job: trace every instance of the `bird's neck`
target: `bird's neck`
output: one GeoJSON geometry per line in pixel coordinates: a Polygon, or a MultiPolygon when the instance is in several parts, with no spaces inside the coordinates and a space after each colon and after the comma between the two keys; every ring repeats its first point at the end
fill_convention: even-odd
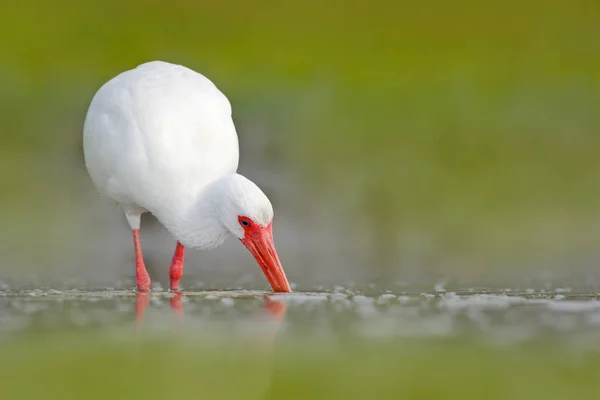
{"type": "Polygon", "coordinates": [[[221,220],[221,215],[219,207],[219,199],[220,195],[218,181],[207,185],[197,194],[181,200],[178,205],[162,215],[156,215],[160,221],[175,238],[185,246],[202,250],[206,250],[214,248],[222,244],[230,234],[229,230],[224,226],[221,220]]]}

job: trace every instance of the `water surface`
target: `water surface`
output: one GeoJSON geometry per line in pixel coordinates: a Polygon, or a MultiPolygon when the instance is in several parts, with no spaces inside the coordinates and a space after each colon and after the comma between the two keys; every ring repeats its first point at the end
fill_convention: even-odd
{"type": "Polygon", "coordinates": [[[600,303],[595,293],[574,293],[564,287],[549,292],[506,290],[502,292],[446,292],[443,288],[423,293],[391,293],[338,287],[335,291],[280,294],[257,291],[213,291],[174,293],[159,290],[146,295],[129,290],[21,290],[6,288],[0,292],[0,344],[4,362],[0,368],[8,398],[123,398],[132,397],[159,398],[178,395],[206,398],[362,398],[373,395],[382,398],[442,396],[449,398],[531,398],[532,394],[552,398],[599,395],[600,303]]]}

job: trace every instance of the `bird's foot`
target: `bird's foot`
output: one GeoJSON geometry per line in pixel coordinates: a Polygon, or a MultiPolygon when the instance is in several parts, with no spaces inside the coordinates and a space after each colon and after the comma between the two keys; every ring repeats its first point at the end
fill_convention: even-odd
{"type": "Polygon", "coordinates": [[[179,286],[180,279],[171,279],[170,286],[170,291],[178,294],[181,292],[180,284],[179,286]]]}
{"type": "Polygon", "coordinates": [[[137,288],[139,292],[146,293],[150,291],[151,287],[151,280],[147,272],[145,270],[144,272],[137,274],[136,278],[137,284],[137,288]]]}
{"type": "Polygon", "coordinates": [[[170,271],[170,290],[173,292],[177,292],[181,290],[180,287],[180,281],[183,275],[183,267],[182,263],[175,263],[171,266],[170,271]]]}

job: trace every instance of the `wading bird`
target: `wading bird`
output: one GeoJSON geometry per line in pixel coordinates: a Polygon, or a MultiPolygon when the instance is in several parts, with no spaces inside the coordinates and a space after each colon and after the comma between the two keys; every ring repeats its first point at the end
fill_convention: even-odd
{"type": "Polygon", "coordinates": [[[137,288],[141,292],[150,291],[151,281],[144,264],[140,236],[140,219],[144,212],[151,212],[177,241],[170,269],[170,290],[178,290],[183,271],[185,247],[206,250],[220,246],[229,235],[237,237],[252,254],[262,269],[273,290],[277,292],[291,292],[290,287],[274,246],[272,231],[273,208],[265,194],[251,181],[237,173],[239,154],[238,137],[231,116],[231,105],[225,95],[206,77],[186,67],[154,60],[122,73],[104,84],[93,97],[85,119],[83,133],[83,147],[86,166],[93,183],[101,194],[115,201],[120,205],[133,232],[137,288]]]}

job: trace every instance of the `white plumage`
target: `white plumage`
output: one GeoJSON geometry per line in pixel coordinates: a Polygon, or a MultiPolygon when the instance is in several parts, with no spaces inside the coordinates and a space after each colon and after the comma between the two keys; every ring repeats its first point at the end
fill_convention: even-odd
{"type": "MultiPolygon", "coordinates": [[[[267,197],[254,183],[237,173],[239,154],[237,133],[231,117],[231,106],[225,95],[206,77],[186,67],[158,61],[143,64],[110,80],[99,89],[91,102],[84,125],[83,146],[86,165],[93,182],[100,192],[120,204],[134,233],[139,230],[141,213],[150,211],[182,245],[202,249],[209,249],[220,245],[231,233],[243,241],[250,240],[249,228],[255,233],[262,229],[268,237],[273,216],[273,209],[267,197]],[[240,217],[248,219],[252,226],[243,226],[240,217]]],[[[289,285],[281,280],[275,283],[274,289],[289,289],[289,285]]],[[[284,276],[280,265],[271,267],[284,276]]],[[[256,256],[259,263],[269,261],[256,256]]]]}

